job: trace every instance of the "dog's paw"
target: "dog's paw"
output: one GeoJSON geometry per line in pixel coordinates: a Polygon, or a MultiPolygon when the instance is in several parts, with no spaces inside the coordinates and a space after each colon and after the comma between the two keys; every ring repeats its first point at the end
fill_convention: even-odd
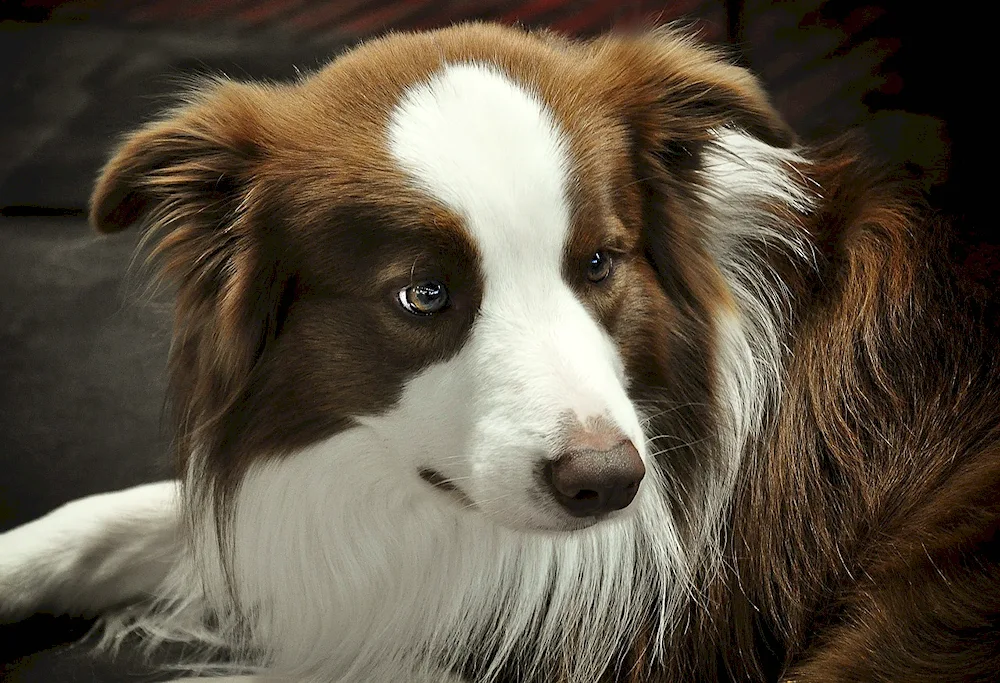
{"type": "Polygon", "coordinates": [[[153,595],[179,554],[179,514],[176,482],[162,482],[73,501],[34,521],[0,534],[0,622],[12,623],[37,612],[93,616],[105,610],[153,595]]]}

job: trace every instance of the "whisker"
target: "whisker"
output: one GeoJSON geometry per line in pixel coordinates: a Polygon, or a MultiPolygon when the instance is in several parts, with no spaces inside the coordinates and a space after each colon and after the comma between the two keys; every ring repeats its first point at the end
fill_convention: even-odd
{"type": "Polygon", "coordinates": [[[656,451],[650,454],[650,457],[654,458],[680,449],[693,447],[709,439],[703,438],[693,441],[684,443],[664,449],[656,451]]]}

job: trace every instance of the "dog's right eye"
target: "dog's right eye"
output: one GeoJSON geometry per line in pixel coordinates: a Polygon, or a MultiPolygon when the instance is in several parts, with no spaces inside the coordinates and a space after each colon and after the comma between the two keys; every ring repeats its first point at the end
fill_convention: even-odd
{"type": "Polygon", "coordinates": [[[398,293],[398,300],[406,311],[415,315],[427,316],[437,313],[446,308],[449,302],[449,296],[447,288],[441,281],[428,281],[409,286],[398,293]]]}
{"type": "Polygon", "coordinates": [[[605,281],[610,275],[613,268],[613,260],[611,255],[608,251],[601,250],[593,254],[587,264],[587,277],[590,282],[595,284],[605,281]]]}

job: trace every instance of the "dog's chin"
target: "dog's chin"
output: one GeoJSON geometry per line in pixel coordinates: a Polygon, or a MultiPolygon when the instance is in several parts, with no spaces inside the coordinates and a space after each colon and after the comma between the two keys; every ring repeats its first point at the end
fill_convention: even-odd
{"type": "Polygon", "coordinates": [[[487,522],[514,532],[525,534],[556,535],[568,534],[589,529],[604,523],[606,517],[574,517],[546,507],[539,507],[514,510],[507,509],[493,510],[481,507],[476,510],[487,522]]]}
{"type": "Polygon", "coordinates": [[[516,530],[546,534],[565,534],[588,529],[600,524],[605,520],[599,517],[576,518],[569,516],[561,516],[557,518],[555,517],[549,522],[542,522],[530,525],[522,525],[516,530]]]}

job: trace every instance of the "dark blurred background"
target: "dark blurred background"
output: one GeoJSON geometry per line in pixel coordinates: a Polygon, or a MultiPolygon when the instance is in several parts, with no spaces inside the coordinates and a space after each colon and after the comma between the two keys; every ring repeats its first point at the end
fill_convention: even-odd
{"type": "MultiPolygon", "coordinates": [[[[322,65],[343,48],[387,29],[422,29],[470,19],[513,21],[587,36],[614,27],[684,20],[710,42],[728,44],[741,61],[764,78],[777,106],[806,141],[855,127],[864,130],[875,154],[916,174],[939,209],[962,218],[952,258],[970,284],[994,291],[1000,279],[1000,242],[987,211],[987,148],[993,145],[990,71],[982,55],[992,47],[982,4],[848,1],[599,0],[325,0],[0,0],[0,531],[30,519],[71,498],[169,476],[168,438],[161,426],[168,317],[165,306],[139,302],[125,276],[137,238],[133,233],[99,239],[89,234],[83,216],[92,180],[118,136],[165,108],[187,75],[222,72],[237,78],[287,78],[322,65]]],[[[83,620],[40,616],[0,630],[0,680],[25,683],[158,681],[127,648],[116,660],[88,655],[86,646],[72,645],[90,626],[83,620]]]]}

